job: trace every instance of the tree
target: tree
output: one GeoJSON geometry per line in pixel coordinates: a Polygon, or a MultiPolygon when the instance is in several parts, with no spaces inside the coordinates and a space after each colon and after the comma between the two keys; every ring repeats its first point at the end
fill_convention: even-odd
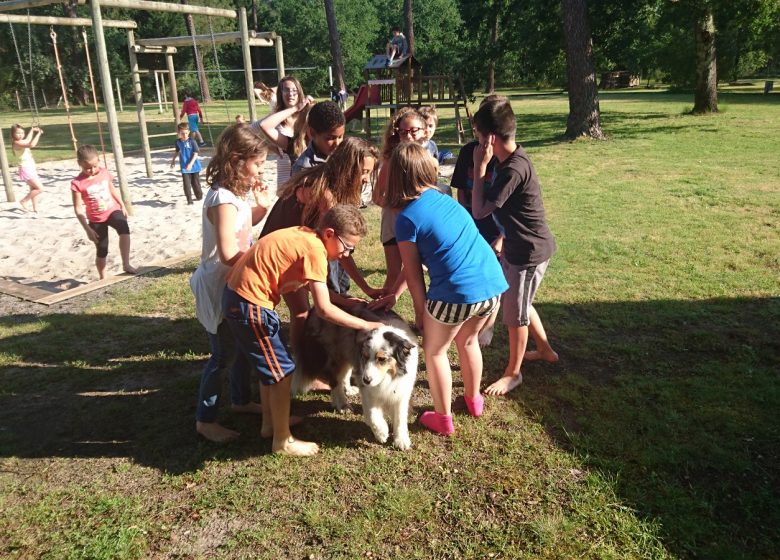
{"type": "Polygon", "coordinates": [[[604,135],[601,127],[598,91],[596,85],[593,61],[593,45],[589,26],[586,0],[562,0],[564,39],[567,63],[569,111],[565,136],[572,139],[582,136],[603,139],[604,135]]]}
{"type": "Polygon", "coordinates": [[[404,0],[404,6],[403,8],[406,36],[408,44],[408,51],[410,55],[415,55],[414,28],[414,22],[412,0],[404,0]]]}
{"type": "Polygon", "coordinates": [[[715,23],[711,4],[707,1],[697,5],[695,11],[694,33],[696,48],[696,76],[693,114],[709,113],[718,111],[717,92],[717,64],[715,42],[715,23]]]}
{"type": "Polygon", "coordinates": [[[336,78],[339,91],[347,91],[344,67],[341,49],[340,37],[338,32],[335,12],[333,0],[324,0],[326,17],[329,34],[331,54],[336,71],[336,78]]]}

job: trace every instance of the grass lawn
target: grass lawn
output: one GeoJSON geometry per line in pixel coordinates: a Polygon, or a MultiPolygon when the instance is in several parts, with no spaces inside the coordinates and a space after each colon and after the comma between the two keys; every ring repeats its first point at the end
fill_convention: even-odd
{"type": "MultiPolygon", "coordinates": [[[[561,361],[555,365],[527,365],[524,384],[508,398],[489,399],[482,420],[456,415],[456,436],[447,440],[412,426],[412,451],[402,453],[376,443],[356,413],[344,416],[330,412],[325,395],[309,395],[293,403],[293,411],[307,416],[297,434],[323,444],[321,455],[303,461],[269,455],[270,444],[259,437],[257,419],[234,415],[224,406],[219,420],[243,433],[238,442],[218,447],[194,437],[195,392],[208,350],[187,283],[195,262],[156,276],[152,282],[125,283],[80,314],[53,313],[0,317],[0,556],[30,558],[464,558],[660,558],[771,559],[780,551],[780,239],[780,94],[765,96],[736,88],[720,95],[720,115],[688,117],[692,97],[656,91],[602,92],[601,107],[607,142],[560,142],[569,105],[561,93],[510,92],[518,123],[518,137],[532,157],[542,182],[548,216],[559,246],[536,302],[561,361]]],[[[377,239],[378,211],[371,207],[372,234],[360,244],[356,257],[373,285],[381,284],[383,261],[377,239]]],[[[507,355],[506,335],[502,328],[485,354],[485,379],[500,375],[507,355]]],[[[445,111],[437,139],[440,146],[455,150],[452,114],[445,111]]],[[[413,403],[415,414],[431,405],[423,365],[413,403]]],[[[411,319],[411,303],[406,295],[397,309],[411,319]]],[[[227,112],[217,104],[209,112],[227,122],[227,112]]],[[[69,156],[67,134],[58,155],[69,156]]],[[[48,134],[64,124],[44,123],[48,134]]],[[[246,112],[237,101],[230,113],[246,112]]],[[[463,390],[455,370],[457,395],[463,390]]]]}

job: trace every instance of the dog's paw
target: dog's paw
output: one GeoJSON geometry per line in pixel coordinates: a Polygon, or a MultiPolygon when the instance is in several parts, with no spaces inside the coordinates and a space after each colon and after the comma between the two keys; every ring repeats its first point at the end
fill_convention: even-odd
{"type": "Polygon", "coordinates": [[[375,437],[380,443],[386,443],[389,437],[389,428],[387,424],[374,424],[370,425],[375,437]]]}
{"type": "Polygon", "coordinates": [[[348,403],[337,405],[334,403],[333,405],[336,412],[337,412],[344,415],[349,414],[353,412],[352,406],[348,403]]]}
{"type": "Polygon", "coordinates": [[[400,450],[405,451],[410,449],[412,445],[408,434],[402,436],[396,435],[396,436],[393,442],[394,447],[400,450]]]}
{"type": "Polygon", "coordinates": [[[359,387],[353,385],[349,385],[345,387],[345,391],[347,396],[356,396],[359,392],[359,387]]]}

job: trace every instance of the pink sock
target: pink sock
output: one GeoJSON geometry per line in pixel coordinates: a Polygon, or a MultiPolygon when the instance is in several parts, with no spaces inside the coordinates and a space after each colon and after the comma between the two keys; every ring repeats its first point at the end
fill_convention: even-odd
{"type": "Polygon", "coordinates": [[[419,420],[421,424],[432,431],[442,435],[448,436],[454,434],[454,427],[451,415],[446,415],[437,413],[434,411],[426,411],[420,415],[419,420]]]}
{"type": "Polygon", "coordinates": [[[465,402],[468,410],[471,415],[475,417],[479,417],[482,415],[484,406],[484,397],[479,393],[474,397],[464,396],[465,402]]]}

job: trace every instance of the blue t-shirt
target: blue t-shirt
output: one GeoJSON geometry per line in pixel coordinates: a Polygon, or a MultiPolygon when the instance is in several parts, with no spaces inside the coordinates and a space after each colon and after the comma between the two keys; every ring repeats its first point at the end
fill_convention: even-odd
{"type": "Polygon", "coordinates": [[[192,158],[194,153],[199,153],[199,148],[196,142],[190,138],[188,138],[184,141],[177,139],[175,143],[179,153],[179,158],[181,173],[186,174],[190,174],[199,173],[202,169],[200,159],[196,159],[191,169],[187,170],[186,167],[192,158]]]}
{"type": "Polygon", "coordinates": [[[468,212],[452,198],[444,195],[434,189],[428,189],[417,199],[408,204],[399,214],[396,220],[396,238],[398,242],[408,241],[415,242],[422,261],[428,268],[430,283],[427,294],[428,299],[456,304],[468,304],[481,302],[503,293],[508,287],[498,260],[489,245],[480,234],[468,212]]]}

